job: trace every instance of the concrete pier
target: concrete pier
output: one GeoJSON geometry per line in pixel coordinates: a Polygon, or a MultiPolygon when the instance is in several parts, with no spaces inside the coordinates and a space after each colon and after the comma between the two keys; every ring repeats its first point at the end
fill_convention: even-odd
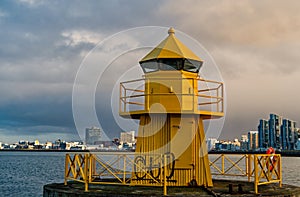
{"type": "MultiPolygon", "coordinates": [[[[192,187],[168,187],[168,196],[216,196],[220,197],[227,196],[233,196],[237,197],[241,196],[245,197],[250,196],[267,196],[288,197],[286,196],[295,197],[300,197],[300,187],[289,185],[284,184],[281,188],[276,184],[263,185],[259,186],[259,194],[254,194],[254,187],[253,182],[238,181],[220,180],[213,180],[214,187],[210,188],[192,187]]],[[[163,196],[163,188],[161,187],[130,186],[122,185],[106,185],[90,184],[88,193],[84,191],[84,184],[77,182],[68,182],[68,185],[66,186],[62,183],[57,183],[49,184],[44,186],[44,197],[57,197],[94,196],[118,197],[129,196],[163,196]]]]}

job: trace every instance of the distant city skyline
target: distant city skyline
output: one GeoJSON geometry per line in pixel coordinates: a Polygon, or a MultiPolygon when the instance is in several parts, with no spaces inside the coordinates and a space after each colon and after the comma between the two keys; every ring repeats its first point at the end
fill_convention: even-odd
{"type": "MultiPolygon", "coordinates": [[[[59,139],[66,141],[79,141],[86,142],[86,136],[82,140],[78,135],[77,138],[71,138],[62,134],[57,134],[50,137],[47,136],[47,139],[43,138],[44,137],[30,136],[25,136],[17,138],[13,140],[5,140],[5,138],[0,138],[0,142],[11,143],[15,143],[23,140],[27,141],[31,141],[40,140],[43,142],[52,141],[59,139]]],[[[256,124],[257,131],[243,131],[239,134],[238,135],[229,137],[230,138],[220,136],[215,139],[220,140],[228,140],[241,139],[242,142],[244,137],[244,136],[249,137],[249,132],[259,132],[261,126],[261,130],[263,130],[266,123],[263,121],[266,121],[268,125],[269,123],[270,122],[264,119],[265,118],[261,118],[257,120],[257,126],[256,124]]],[[[124,135],[124,139],[129,138],[127,137],[132,138],[132,136],[137,136],[137,131],[121,131],[111,138],[112,141],[114,138],[121,139],[124,135]]],[[[279,117],[281,122],[280,125],[279,129],[281,128],[283,120],[284,121],[290,121],[293,126],[293,128],[299,128],[297,122],[291,120],[287,117],[283,117],[273,113],[269,113],[270,117],[277,116],[279,117]]],[[[85,135],[87,135],[88,131],[94,129],[101,132],[100,128],[93,126],[91,126],[85,129],[85,135]]],[[[105,138],[104,139],[102,135],[98,140],[98,141],[103,140],[109,140],[105,138]]],[[[272,147],[272,144],[275,148],[274,142],[269,142],[271,143],[267,145],[272,147]]],[[[263,146],[258,144],[258,140],[257,142],[256,140],[257,146],[263,146]]],[[[259,137],[259,133],[257,133],[260,140],[263,137],[259,137]]],[[[211,138],[211,137],[207,135],[206,138],[211,138]]],[[[269,126],[266,132],[269,132],[269,126]]],[[[278,143],[280,144],[279,140],[278,143]]],[[[287,124],[289,123],[284,123],[287,124]]]]}
{"type": "MultiPolygon", "coordinates": [[[[74,121],[72,107],[72,90],[77,71],[86,55],[100,42],[112,35],[130,28],[152,25],[167,29],[172,26],[177,32],[182,31],[203,45],[211,55],[218,66],[225,83],[226,103],[226,110],[225,124],[219,136],[215,136],[211,133],[206,133],[207,137],[219,137],[223,139],[232,139],[250,130],[256,130],[258,125],[257,120],[271,113],[276,113],[295,121],[300,122],[300,114],[299,93],[296,88],[296,84],[300,84],[300,57],[298,53],[300,49],[300,27],[299,2],[295,0],[285,2],[277,0],[271,2],[251,1],[200,1],[186,0],[184,8],[181,1],[141,1],[137,0],[129,1],[75,1],[47,1],[21,0],[11,1],[5,0],[0,2],[0,89],[1,93],[0,102],[0,141],[14,142],[23,139],[81,139],[77,133],[84,133],[84,129],[77,132],[74,121]]],[[[111,95],[104,91],[96,95],[96,111],[98,119],[103,123],[102,129],[109,138],[115,138],[123,130],[118,125],[118,121],[127,126],[126,130],[137,130],[135,122],[126,121],[114,116],[111,111],[111,95]]],[[[121,69],[106,71],[107,81],[99,81],[98,87],[110,85],[110,80],[117,79],[123,74],[121,69]]],[[[125,39],[132,47],[140,44],[134,34],[125,39]]],[[[107,51],[121,50],[127,43],[117,43],[119,47],[109,46],[107,51]]],[[[137,78],[142,77],[142,69],[137,69],[131,74],[137,78]]],[[[143,55],[151,48],[146,48],[137,52],[143,55]]],[[[162,40],[165,36],[165,30],[163,35],[153,35],[162,40]]],[[[202,69],[209,69],[209,65],[205,61],[202,69]]],[[[104,67],[100,62],[95,62],[95,66],[104,67]]],[[[197,54],[201,59],[204,54],[197,54]]],[[[133,66],[139,65],[137,60],[133,66]]],[[[121,59],[125,64],[127,59],[121,59]]],[[[84,116],[86,111],[81,111],[84,116]]],[[[84,125],[88,127],[93,125],[84,125]]]]}
{"type": "Polygon", "coordinates": [[[299,130],[300,132],[299,126],[298,128],[296,122],[291,120],[286,117],[283,117],[277,114],[270,114],[270,116],[269,120],[261,119],[259,121],[258,131],[259,147],[262,148],[266,148],[271,147],[284,150],[294,150],[300,135],[299,130]]]}

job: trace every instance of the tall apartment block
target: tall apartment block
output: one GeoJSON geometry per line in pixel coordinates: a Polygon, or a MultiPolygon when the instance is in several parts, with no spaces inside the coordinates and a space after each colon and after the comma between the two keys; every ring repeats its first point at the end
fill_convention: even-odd
{"type": "Polygon", "coordinates": [[[131,131],[127,132],[121,132],[120,135],[120,141],[124,143],[134,143],[135,141],[135,131],[131,131]]]}
{"type": "Polygon", "coordinates": [[[240,145],[240,149],[243,150],[248,150],[248,135],[241,135],[240,145]]]}
{"type": "Polygon", "coordinates": [[[248,134],[248,150],[256,150],[259,146],[259,140],[258,131],[249,131],[248,134]]]}
{"type": "Polygon", "coordinates": [[[298,139],[298,134],[296,126],[296,122],[287,119],[283,119],[283,123],[281,127],[282,137],[282,149],[287,150],[294,150],[298,139]]]}
{"type": "Polygon", "coordinates": [[[270,142],[271,140],[270,141],[269,128],[269,121],[264,119],[261,119],[258,127],[259,135],[259,147],[262,148],[267,148],[271,146],[270,142]]]}
{"type": "Polygon", "coordinates": [[[271,147],[279,149],[282,149],[282,145],[281,143],[282,139],[281,137],[281,133],[282,117],[276,114],[270,114],[269,124],[270,138],[270,143],[271,147]]]}
{"type": "Polygon", "coordinates": [[[268,120],[261,119],[259,122],[258,130],[259,136],[259,146],[260,148],[264,148],[273,147],[277,149],[288,150],[293,150],[297,147],[295,147],[298,140],[298,129],[296,126],[296,122],[288,119],[283,118],[280,116],[276,114],[270,114],[270,119],[268,120]]]}
{"type": "Polygon", "coordinates": [[[101,141],[101,132],[100,128],[96,127],[92,127],[90,128],[86,128],[85,139],[86,146],[87,145],[94,145],[101,141]]]}

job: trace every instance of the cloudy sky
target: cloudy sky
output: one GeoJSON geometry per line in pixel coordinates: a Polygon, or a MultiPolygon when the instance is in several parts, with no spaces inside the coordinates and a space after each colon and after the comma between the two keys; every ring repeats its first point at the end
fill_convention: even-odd
{"type": "MultiPolygon", "coordinates": [[[[146,26],[172,27],[192,37],[202,44],[211,55],[217,64],[226,86],[227,102],[227,112],[220,138],[225,139],[231,139],[250,130],[256,130],[259,118],[268,118],[270,112],[276,113],[293,120],[300,124],[299,86],[300,82],[300,2],[296,0],[292,1],[195,1],[185,1],[184,5],[179,1],[114,0],[100,1],[85,1],[1,0],[0,6],[0,142],[13,142],[22,139],[32,140],[37,139],[44,141],[60,138],[66,140],[79,139],[74,121],[72,107],[72,91],[77,72],[84,59],[94,47],[116,33],[132,28],[146,26]]],[[[104,123],[103,128],[110,137],[118,137],[120,130],[114,123],[113,116],[105,111],[110,103],[105,103],[110,98],[101,98],[102,92],[98,92],[95,99],[103,99],[97,106],[98,118],[104,123]],[[107,116],[100,115],[107,113],[107,116]]],[[[136,52],[142,54],[148,50],[136,52]]],[[[98,82],[98,88],[102,83],[98,82]]]]}

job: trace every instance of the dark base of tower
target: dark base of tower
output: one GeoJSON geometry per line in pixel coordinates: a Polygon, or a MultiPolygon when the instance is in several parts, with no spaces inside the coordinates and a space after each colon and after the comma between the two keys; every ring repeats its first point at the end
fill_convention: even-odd
{"type": "MultiPolygon", "coordinates": [[[[279,196],[300,196],[300,187],[289,185],[284,184],[281,188],[276,184],[263,185],[259,186],[259,194],[254,194],[254,186],[253,182],[248,182],[232,180],[213,180],[214,187],[210,188],[197,187],[168,187],[167,192],[168,196],[236,196],[279,196]]],[[[49,184],[44,186],[44,197],[58,197],[93,196],[105,196],[109,197],[116,196],[120,197],[131,196],[163,196],[163,187],[130,186],[122,185],[107,185],[89,184],[89,192],[84,192],[84,183],[74,182],[70,181],[66,186],[62,183],[55,183],[49,184]]]]}

